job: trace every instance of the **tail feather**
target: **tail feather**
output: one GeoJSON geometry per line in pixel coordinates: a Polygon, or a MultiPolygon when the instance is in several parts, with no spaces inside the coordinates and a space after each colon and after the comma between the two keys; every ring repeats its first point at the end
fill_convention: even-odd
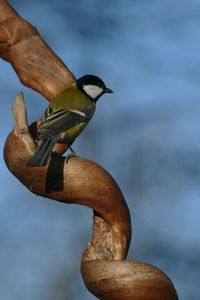
{"type": "Polygon", "coordinates": [[[32,157],[29,161],[27,165],[32,167],[33,166],[45,166],[49,157],[50,157],[52,151],[54,146],[57,141],[57,136],[56,136],[49,139],[44,140],[38,147],[36,151],[33,155],[32,157]]]}

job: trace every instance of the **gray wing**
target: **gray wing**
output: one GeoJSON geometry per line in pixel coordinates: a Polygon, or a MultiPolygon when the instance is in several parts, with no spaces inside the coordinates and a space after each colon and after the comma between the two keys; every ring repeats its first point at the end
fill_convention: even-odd
{"type": "Polygon", "coordinates": [[[64,131],[74,126],[79,123],[84,121],[88,119],[89,117],[86,113],[81,111],[75,110],[70,110],[58,109],[45,118],[45,120],[41,122],[38,134],[40,139],[44,140],[52,137],[59,134],[64,131]]]}

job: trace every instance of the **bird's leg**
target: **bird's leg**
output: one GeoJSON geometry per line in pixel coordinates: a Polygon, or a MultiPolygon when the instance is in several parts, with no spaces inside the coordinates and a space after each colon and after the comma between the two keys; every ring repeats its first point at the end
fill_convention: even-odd
{"type": "Polygon", "coordinates": [[[76,152],[73,150],[71,146],[69,146],[70,152],[71,150],[71,155],[76,156],[77,156],[76,152]]]}
{"type": "Polygon", "coordinates": [[[72,152],[66,156],[66,162],[72,157],[76,157],[77,155],[75,151],[73,150],[71,146],[69,146],[69,150],[72,152]]]}

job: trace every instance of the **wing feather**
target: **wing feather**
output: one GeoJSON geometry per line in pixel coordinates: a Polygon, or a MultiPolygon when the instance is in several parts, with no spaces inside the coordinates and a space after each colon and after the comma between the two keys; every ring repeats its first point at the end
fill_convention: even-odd
{"type": "Polygon", "coordinates": [[[64,131],[86,120],[87,116],[85,113],[73,110],[66,110],[58,109],[60,110],[54,112],[49,116],[42,122],[41,123],[39,130],[39,138],[43,140],[54,136],[59,134],[64,131]]]}
{"type": "Polygon", "coordinates": [[[91,102],[85,106],[85,107],[80,110],[74,109],[65,109],[61,108],[54,110],[56,111],[51,111],[49,108],[47,109],[43,119],[41,122],[40,127],[38,131],[38,135],[39,139],[45,140],[45,139],[53,137],[74,126],[82,122],[89,120],[92,116],[95,110],[95,103],[91,102]]]}

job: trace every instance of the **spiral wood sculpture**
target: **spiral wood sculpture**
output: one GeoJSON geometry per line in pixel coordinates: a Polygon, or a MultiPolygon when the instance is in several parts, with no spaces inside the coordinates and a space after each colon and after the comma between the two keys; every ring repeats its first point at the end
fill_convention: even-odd
{"type": "MultiPolygon", "coordinates": [[[[131,222],[128,208],[123,196],[117,184],[108,172],[93,162],[77,157],[70,158],[63,166],[63,191],[57,192],[45,193],[45,186],[49,165],[41,168],[33,167],[27,167],[27,163],[36,148],[36,143],[34,139],[34,124],[28,128],[25,107],[22,92],[16,98],[13,109],[15,127],[8,137],[4,149],[4,155],[6,163],[11,172],[33,193],[55,200],[70,203],[75,203],[88,206],[94,210],[93,229],[93,234],[90,242],[83,254],[81,262],[81,268],[83,279],[88,290],[102,300],[173,300],[178,299],[175,289],[171,281],[164,273],[154,266],[145,263],[125,260],[131,237],[131,222]]],[[[23,84],[35,90],[50,101],[62,90],[70,86],[75,79],[73,75],[63,63],[42,39],[36,29],[30,24],[23,20],[5,0],[0,0],[0,54],[2,58],[10,62],[23,84]]]]}

